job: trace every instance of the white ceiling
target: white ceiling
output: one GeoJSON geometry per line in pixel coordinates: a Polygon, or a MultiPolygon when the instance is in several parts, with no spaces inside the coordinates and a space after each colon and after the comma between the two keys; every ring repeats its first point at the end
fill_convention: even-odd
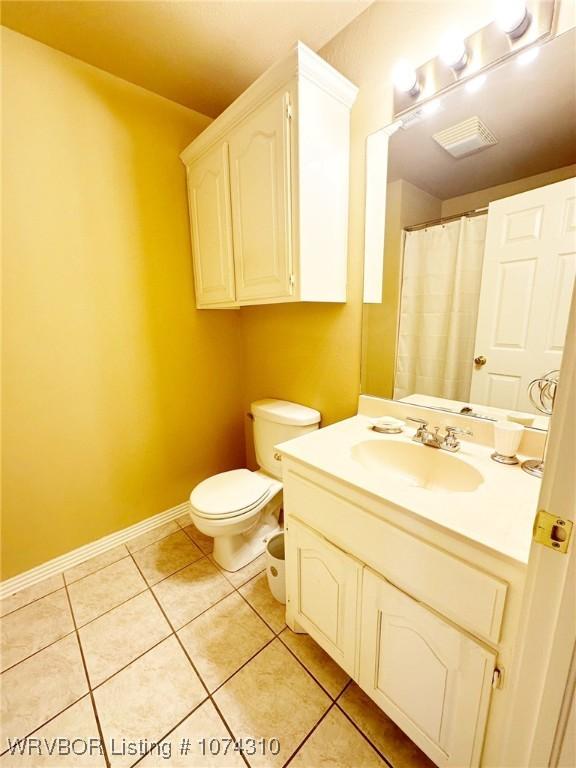
{"type": "Polygon", "coordinates": [[[522,67],[515,58],[489,73],[483,88],[475,94],[468,93],[462,86],[443,97],[438,112],[393,135],[390,144],[389,177],[391,181],[403,178],[442,200],[576,163],[576,30],[573,29],[543,45],[536,60],[522,67]],[[498,144],[463,158],[454,159],[431,138],[433,134],[477,114],[498,140],[498,144]]]}
{"type": "Polygon", "coordinates": [[[5,0],[2,4],[2,24],[111,73],[212,117],[217,115],[269,66],[284,55],[297,40],[301,40],[314,50],[318,50],[371,4],[369,0],[312,1],[304,0],[211,1],[195,0],[136,0],[131,2],[90,0],[5,0]]]}

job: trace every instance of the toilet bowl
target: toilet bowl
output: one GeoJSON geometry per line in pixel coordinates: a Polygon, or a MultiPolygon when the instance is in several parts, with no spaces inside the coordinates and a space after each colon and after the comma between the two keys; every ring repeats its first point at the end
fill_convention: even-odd
{"type": "Polygon", "coordinates": [[[252,403],[251,409],[254,431],[254,441],[259,470],[238,469],[224,472],[208,478],[197,485],[190,495],[190,516],[197,530],[214,539],[213,559],[225,570],[234,571],[239,570],[264,552],[268,538],[279,530],[279,518],[282,505],[282,491],[280,455],[273,450],[276,444],[318,428],[320,414],[316,410],[286,401],[267,399],[252,403]]]}
{"type": "Polygon", "coordinates": [[[267,539],[279,529],[279,513],[282,502],[282,483],[260,471],[251,472],[245,468],[218,474],[200,483],[193,491],[190,498],[192,519],[197,529],[214,540],[213,558],[226,570],[235,571],[252,561],[264,551],[267,539]]]}

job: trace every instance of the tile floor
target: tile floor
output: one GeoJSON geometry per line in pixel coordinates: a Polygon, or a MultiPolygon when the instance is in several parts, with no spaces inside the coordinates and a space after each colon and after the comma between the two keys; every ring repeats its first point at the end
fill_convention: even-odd
{"type": "Polygon", "coordinates": [[[272,598],[266,583],[263,557],[233,575],[219,569],[211,558],[212,544],[184,516],[2,601],[0,766],[67,768],[86,766],[212,766],[218,768],[233,766],[323,768],[369,768],[380,765],[395,768],[432,768],[432,764],[307,635],[295,635],[285,625],[283,607],[272,598]],[[240,739],[248,749],[242,754],[229,746],[240,739]]]}

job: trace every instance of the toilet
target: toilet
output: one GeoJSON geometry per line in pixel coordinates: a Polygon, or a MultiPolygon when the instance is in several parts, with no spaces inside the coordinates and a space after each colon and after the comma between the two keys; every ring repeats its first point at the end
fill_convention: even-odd
{"type": "Polygon", "coordinates": [[[282,470],[280,456],[275,450],[275,445],[318,429],[321,416],[318,411],[295,403],[274,399],[264,399],[251,403],[254,441],[258,470],[238,469],[217,474],[199,483],[193,490],[190,496],[192,522],[199,531],[214,539],[213,559],[225,570],[236,571],[264,553],[267,539],[279,530],[279,515],[282,505],[282,470]]]}

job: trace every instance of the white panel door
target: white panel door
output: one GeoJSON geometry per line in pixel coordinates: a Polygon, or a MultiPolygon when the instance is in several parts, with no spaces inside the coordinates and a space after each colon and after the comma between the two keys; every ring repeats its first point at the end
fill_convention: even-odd
{"type": "Polygon", "coordinates": [[[495,654],[418,603],[366,568],[364,572],[361,624],[362,632],[360,655],[360,686],[438,766],[454,766],[471,768],[479,764],[487,717],[495,659],[495,654]]]}
{"type": "Polygon", "coordinates": [[[232,216],[236,277],[236,291],[238,300],[270,299],[290,296],[292,289],[291,278],[290,151],[290,119],[288,114],[289,94],[279,92],[247,117],[229,135],[230,151],[232,216]]]}
{"type": "Polygon", "coordinates": [[[302,524],[291,519],[286,530],[287,545],[286,549],[288,600],[293,602],[292,608],[296,620],[338,664],[350,674],[354,674],[357,628],[357,613],[362,566],[358,561],[340,550],[302,524]]]}
{"type": "Polygon", "coordinates": [[[474,357],[484,356],[488,362],[482,366],[473,366],[470,401],[503,408],[535,412],[527,394],[528,383],[550,370],[559,368],[565,339],[570,302],[576,273],[576,179],[570,179],[490,203],[474,357]]]}
{"type": "Polygon", "coordinates": [[[235,299],[234,272],[230,207],[230,193],[228,159],[228,144],[224,142],[197,160],[187,168],[196,298],[198,306],[233,303],[235,299]]]}

